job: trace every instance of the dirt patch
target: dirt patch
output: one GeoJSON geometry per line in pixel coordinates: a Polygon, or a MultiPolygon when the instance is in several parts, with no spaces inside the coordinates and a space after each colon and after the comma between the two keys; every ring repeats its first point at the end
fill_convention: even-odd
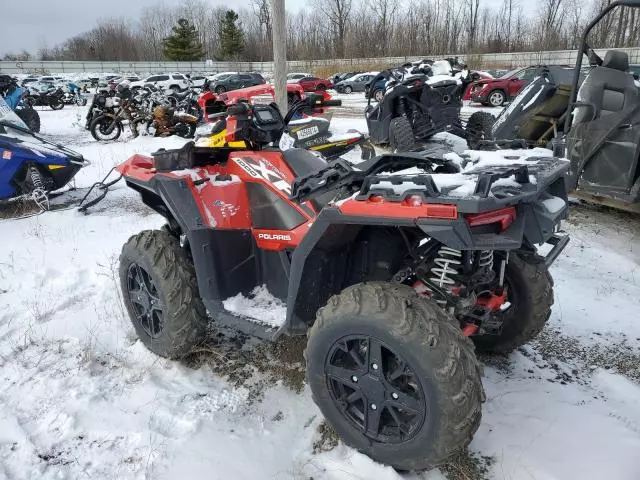
{"type": "Polygon", "coordinates": [[[41,212],[41,208],[34,202],[28,199],[21,199],[7,202],[0,202],[0,219],[14,219],[37,214],[41,212]]]}
{"type": "Polygon", "coordinates": [[[447,463],[439,468],[448,480],[490,480],[490,469],[495,461],[494,457],[482,456],[474,452],[470,452],[467,450],[464,451],[451,458],[447,463]]]}
{"type": "MultiPolygon", "coordinates": [[[[539,368],[550,368],[557,373],[555,379],[547,379],[551,382],[558,382],[562,384],[576,382],[587,383],[591,372],[596,368],[611,370],[623,375],[636,382],[640,383],[640,347],[638,343],[639,339],[630,339],[622,333],[615,344],[602,343],[584,344],[577,339],[565,335],[557,328],[545,328],[537,338],[532,345],[543,361],[539,368]],[[569,369],[565,365],[570,365],[569,369]]],[[[594,341],[606,336],[602,332],[593,332],[594,341]]],[[[520,350],[526,355],[526,350],[520,350]]]]}
{"type": "Polygon", "coordinates": [[[323,421],[318,425],[317,432],[319,435],[318,439],[314,441],[313,446],[313,453],[318,454],[323,452],[327,452],[334,449],[338,445],[339,441],[339,437],[331,425],[325,422],[327,421],[323,421]]]}
{"type": "Polygon", "coordinates": [[[221,329],[212,335],[209,341],[185,360],[186,365],[193,368],[208,367],[216,374],[226,379],[236,387],[242,386],[249,389],[249,403],[254,404],[262,399],[264,390],[275,383],[279,382],[296,393],[300,393],[304,387],[306,374],[303,354],[306,343],[306,337],[283,337],[277,342],[264,342],[230,330],[221,329]]]}

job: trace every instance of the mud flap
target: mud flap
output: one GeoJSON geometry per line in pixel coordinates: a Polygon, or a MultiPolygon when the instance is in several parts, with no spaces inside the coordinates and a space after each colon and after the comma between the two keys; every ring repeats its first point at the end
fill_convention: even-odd
{"type": "Polygon", "coordinates": [[[376,153],[374,148],[372,144],[368,138],[362,141],[359,145],[361,149],[361,159],[364,160],[369,160],[375,157],[376,153]]]}

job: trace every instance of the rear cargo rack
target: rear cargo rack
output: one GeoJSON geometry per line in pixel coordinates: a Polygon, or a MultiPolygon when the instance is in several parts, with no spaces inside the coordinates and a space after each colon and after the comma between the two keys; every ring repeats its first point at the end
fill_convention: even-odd
{"type": "Polygon", "coordinates": [[[454,191],[466,182],[454,182],[449,186],[438,187],[434,176],[441,180],[446,174],[423,173],[415,174],[393,175],[393,171],[405,169],[409,166],[420,166],[431,172],[434,166],[443,164],[421,157],[403,154],[383,156],[355,166],[343,160],[338,160],[330,164],[325,168],[307,176],[296,179],[292,186],[291,200],[303,202],[333,191],[341,191],[343,197],[354,195],[356,200],[367,200],[375,195],[391,202],[400,202],[417,195],[429,203],[455,203],[465,211],[472,212],[525,200],[537,195],[564,175],[568,167],[568,162],[550,157],[534,157],[526,164],[486,166],[458,174],[468,178],[468,182],[475,182],[467,195],[454,191]],[[500,185],[501,179],[513,179],[500,185]]]}

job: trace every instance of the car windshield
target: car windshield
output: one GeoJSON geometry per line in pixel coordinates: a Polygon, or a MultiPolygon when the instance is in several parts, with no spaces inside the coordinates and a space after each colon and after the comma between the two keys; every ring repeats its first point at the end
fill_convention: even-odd
{"type": "Polygon", "coordinates": [[[503,75],[504,76],[499,77],[499,79],[507,79],[513,76],[517,73],[523,69],[515,69],[513,70],[508,72],[503,75]]]}

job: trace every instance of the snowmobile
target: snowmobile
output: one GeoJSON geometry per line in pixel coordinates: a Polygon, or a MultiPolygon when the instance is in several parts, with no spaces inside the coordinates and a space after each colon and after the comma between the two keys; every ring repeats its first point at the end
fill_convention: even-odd
{"type": "Polygon", "coordinates": [[[564,179],[569,163],[555,158],[529,158],[517,165],[480,164],[453,176],[441,156],[410,153],[381,155],[354,166],[343,160],[329,162],[304,149],[275,149],[285,130],[285,121],[276,106],[240,102],[227,108],[226,143],[244,142],[245,148],[202,148],[189,143],[179,150],[161,150],[151,156],[135,155],[116,167],[130,187],[141,194],[141,201],[166,218],[164,229],[143,231],[127,240],[120,257],[119,277],[127,312],[141,342],[157,355],[179,360],[206,341],[209,319],[261,338],[275,340],[284,335],[308,335],[305,355],[308,380],[314,401],[343,440],[373,459],[402,470],[420,470],[441,464],[468,445],[479,425],[484,397],[480,365],[474,350],[505,353],[531,340],[549,319],[554,287],[548,269],[569,240],[556,233],[568,210],[564,179]],[[233,297],[254,295],[266,289],[286,313],[280,318],[251,318],[248,312],[233,309],[233,297]],[[551,243],[546,257],[540,257],[534,245],[551,243]],[[417,174],[404,172],[409,167],[422,169],[417,174]]]}
{"type": "Polygon", "coordinates": [[[567,188],[577,196],[588,201],[628,211],[640,212],[640,92],[630,71],[628,55],[622,51],[610,49],[602,60],[586,43],[590,32],[611,10],[621,6],[640,8],[639,0],[620,0],[610,4],[591,22],[583,34],[578,57],[574,69],[568,70],[558,67],[551,67],[527,87],[498,118],[492,128],[491,137],[495,139],[525,138],[530,144],[546,145],[553,149],[555,154],[570,159],[571,166],[567,179],[567,188]],[[583,55],[589,59],[589,67],[583,69],[583,55]]]}
{"type": "Polygon", "coordinates": [[[6,201],[20,197],[31,198],[43,210],[47,210],[49,206],[49,194],[54,191],[63,188],[78,172],[81,168],[90,164],[81,155],[63,146],[49,141],[30,131],[22,121],[9,107],[0,96],[0,201],[6,201]]]}
{"type": "MultiPolygon", "coordinates": [[[[328,95],[309,93],[301,100],[293,104],[284,118],[286,128],[280,140],[280,148],[284,150],[291,148],[303,148],[320,154],[328,160],[334,160],[353,150],[358,145],[361,150],[361,159],[366,160],[374,157],[375,151],[368,138],[355,130],[349,130],[345,135],[333,135],[330,130],[330,120],[322,117],[313,116],[316,110],[323,110],[329,106],[341,106],[341,100],[331,100],[328,95]]],[[[242,142],[235,142],[229,146],[226,140],[227,133],[226,126],[226,112],[210,115],[208,119],[219,118],[209,136],[198,140],[197,146],[217,148],[222,147],[246,148],[246,144],[242,142]]]]}
{"type": "Polygon", "coordinates": [[[30,104],[25,101],[25,97],[29,94],[26,88],[19,86],[15,79],[7,75],[0,75],[0,95],[6,103],[27,126],[34,132],[38,133],[40,130],[40,118],[38,113],[30,104]]]}
{"type": "Polygon", "coordinates": [[[472,148],[477,140],[483,140],[493,126],[493,116],[485,112],[476,112],[470,117],[464,129],[460,117],[462,105],[462,97],[472,79],[468,72],[452,76],[453,71],[448,61],[439,61],[411,68],[411,72],[406,71],[399,76],[399,69],[392,69],[381,72],[371,81],[371,85],[375,85],[385,79],[387,90],[375,106],[371,104],[373,96],[369,96],[365,115],[372,144],[381,145],[390,145],[393,151],[409,151],[415,148],[417,142],[427,141],[437,133],[448,132],[468,140],[472,148]],[[448,65],[447,74],[441,74],[442,64],[448,65]],[[411,73],[416,71],[435,73],[432,77],[426,73],[411,73]]]}

